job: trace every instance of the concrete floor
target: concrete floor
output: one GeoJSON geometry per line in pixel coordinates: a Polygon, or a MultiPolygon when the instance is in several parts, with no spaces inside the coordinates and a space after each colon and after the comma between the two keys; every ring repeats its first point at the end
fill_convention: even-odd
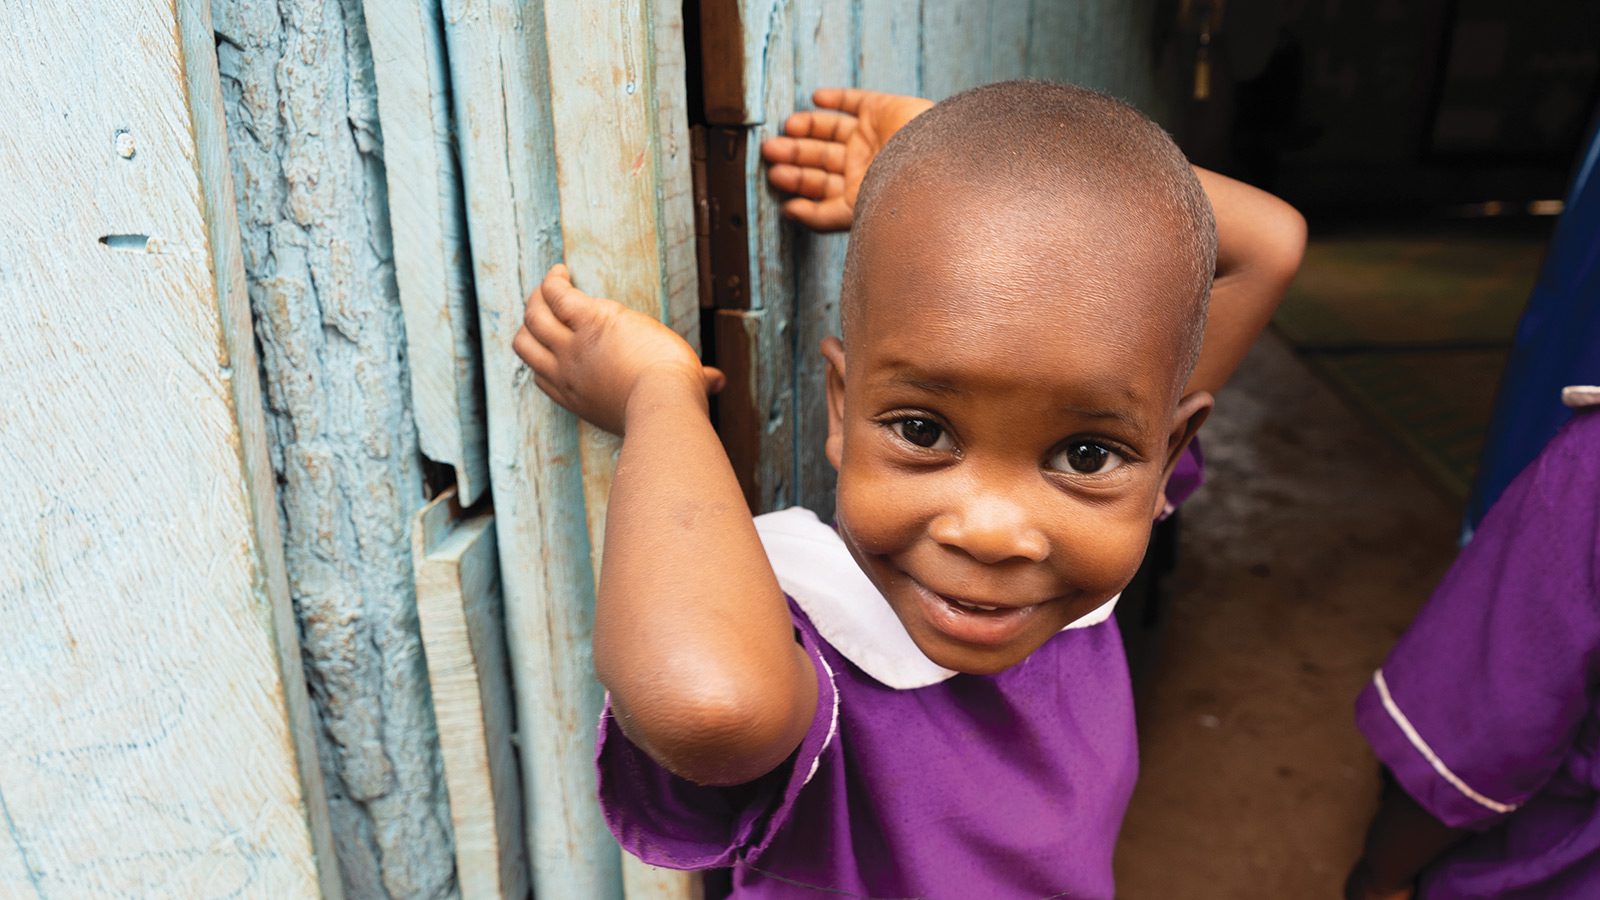
{"type": "Polygon", "coordinates": [[[1297,360],[1281,339],[1268,334],[1245,362],[1204,431],[1209,481],[1185,509],[1177,569],[1165,579],[1167,604],[1136,678],[1143,768],[1116,858],[1120,898],[1334,898],[1356,853],[1377,797],[1376,765],[1352,723],[1352,701],[1453,558],[1459,511],[1430,489],[1389,440],[1362,422],[1297,360]]]}

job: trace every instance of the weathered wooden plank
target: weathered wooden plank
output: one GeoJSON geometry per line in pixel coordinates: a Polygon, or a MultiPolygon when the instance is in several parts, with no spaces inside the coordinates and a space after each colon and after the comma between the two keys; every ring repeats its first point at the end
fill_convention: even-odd
{"type": "Polygon", "coordinates": [[[215,49],[221,73],[245,268],[262,357],[269,442],[279,483],[286,566],[319,721],[318,739],[344,884],[359,896],[438,896],[454,888],[447,802],[416,617],[409,535],[410,518],[424,500],[417,435],[411,413],[402,310],[394,282],[371,58],[360,4],[214,2],[215,49]]]}
{"type": "Polygon", "coordinates": [[[9,99],[0,150],[10,172],[0,223],[8,236],[0,269],[0,389],[9,400],[0,414],[0,475],[11,494],[0,510],[0,632],[13,637],[0,660],[0,805],[10,838],[0,850],[0,896],[177,895],[340,896],[281,556],[232,201],[209,16],[203,3],[184,0],[173,5],[0,3],[13,42],[0,60],[0,95],[9,99]],[[85,59],[120,73],[115,80],[86,76],[85,59]]]}
{"type": "MultiPolygon", "coordinates": [[[[765,101],[769,95],[768,58],[773,48],[774,35],[790,12],[786,0],[700,0],[702,68],[706,122],[717,125],[759,124],[765,121],[768,110],[765,101]]],[[[849,28],[849,21],[840,21],[835,27],[849,28]]],[[[776,84],[781,91],[787,84],[781,81],[776,84]]]]}
{"type": "MultiPolygon", "coordinates": [[[[563,76],[550,87],[564,254],[578,284],[587,291],[611,298],[668,322],[686,336],[697,335],[699,309],[695,271],[694,225],[685,93],[681,5],[660,0],[631,0],[613,4],[546,4],[545,23],[550,70],[563,76]]],[[[615,437],[583,422],[579,424],[585,500],[595,572],[598,576],[605,529],[605,515],[619,443],[615,437]]],[[[691,896],[697,883],[687,876],[644,870],[628,859],[629,896],[691,896]]]]}
{"type": "Polygon", "coordinates": [[[687,77],[682,0],[651,0],[651,14],[655,32],[651,48],[657,99],[657,190],[659,199],[660,233],[665,321],[699,351],[700,347],[698,258],[696,252],[692,143],[690,139],[686,91],[687,77]]]}
{"type": "Polygon", "coordinates": [[[439,0],[399,3],[388,0],[364,0],[377,86],[397,285],[405,319],[413,408],[421,450],[429,457],[454,468],[461,503],[472,505],[487,486],[484,417],[476,317],[472,302],[460,184],[451,129],[448,76],[439,0]]]}
{"type": "Polygon", "coordinates": [[[1158,4],[1153,0],[1136,0],[1125,3],[1091,3],[1081,4],[1033,3],[1029,20],[1026,71],[1028,76],[1068,82],[1101,90],[1126,100],[1160,121],[1166,111],[1156,87],[1156,64],[1151,40],[1158,4]]]}
{"type": "MultiPolygon", "coordinates": [[[[693,268],[693,246],[686,240],[693,226],[687,146],[662,132],[662,96],[668,96],[667,109],[684,109],[682,82],[669,87],[658,78],[655,54],[665,57],[669,76],[683,71],[681,40],[675,56],[669,47],[655,47],[656,13],[667,14],[667,3],[658,11],[647,2],[631,1],[607,5],[547,5],[545,9],[550,68],[566,76],[551,92],[564,253],[579,286],[670,322],[676,308],[697,316],[692,282],[674,275],[693,268]],[[668,196],[682,200],[669,208],[659,199],[668,196]]],[[[580,422],[585,498],[597,574],[600,562],[607,502],[619,443],[614,436],[580,422]]]]}
{"type": "Polygon", "coordinates": [[[990,0],[989,23],[989,44],[986,50],[989,66],[986,75],[986,81],[1000,81],[1026,77],[1030,34],[1029,25],[1030,8],[1034,5],[1030,0],[990,0]]]}
{"type": "Polygon", "coordinates": [[[460,895],[466,900],[522,900],[529,892],[520,780],[513,740],[512,696],[505,642],[493,513],[464,514],[452,486],[417,514],[412,534],[419,614],[450,801],[460,895]]]}
{"type": "Polygon", "coordinates": [[[715,310],[714,328],[720,364],[726,365],[730,380],[719,398],[719,434],[751,508],[759,512],[791,506],[794,441],[793,380],[792,355],[788,342],[787,309],[761,310],[715,310]]]}
{"type": "Polygon", "coordinates": [[[937,101],[965,89],[991,81],[989,1],[971,2],[964,0],[924,0],[922,23],[922,76],[925,95],[937,101]]]}
{"type": "MultiPolygon", "coordinates": [[[[818,235],[791,225],[795,300],[792,327],[795,333],[793,396],[793,501],[827,519],[833,514],[835,474],[823,451],[827,430],[824,363],[819,347],[824,337],[839,334],[839,295],[848,236],[841,234],[818,235]]],[[[810,94],[816,86],[858,83],[857,66],[869,41],[880,46],[887,36],[867,33],[868,21],[861,21],[862,34],[855,33],[856,0],[795,0],[793,11],[795,108],[810,108],[810,94]]],[[[880,10],[870,24],[891,30],[909,24],[895,19],[896,9],[880,10]]],[[[772,121],[775,126],[785,117],[779,114],[772,121]]],[[[916,37],[907,30],[899,39],[916,37]]],[[[864,15],[871,2],[859,9],[864,15]]]]}
{"type": "MultiPolygon", "coordinates": [[[[862,88],[922,96],[922,35],[921,28],[922,0],[858,0],[859,46],[858,83],[862,88]]],[[[803,91],[822,85],[798,84],[803,91]]]]}
{"type": "Polygon", "coordinates": [[[598,812],[592,758],[602,691],[593,678],[591,651],[593,592],[575,420],[541,393],[509,347],[523,315],[524,298],[562,253],[550,110],[544,12],[532,0],[446,0],[445,21],[481,331],[489,422],[489,471],[494,490],[508,645],[512,665],[523,774],[530,864],[538,897],[616,897],[620,883],[618,851],[598,812]]]}
{"type": "MultiPolygon", "coordinates": [[[[759,465],[756,471],[758,494],[757,513],[783,508],[795,503],[795,455],[794,366],[795,262],[791,243],[798,229],[781,216],[780,198],[767,187],[758,147],[762,139],[781,133],[783,120],[793,111],[797,93],[796,69],[799,46],[813,37],[797,27],[792,7],[785,5],[767,19],[763,60],[762,125],[747,130],[746,170],[751,306],[763,313],[752,320],[759,327],[758,354],[749,376],[756,385],[753,426],[760,442],[759,465]]],[[[850,29],[851,18],[846,16],[833,27],[850,29]]]]}
{"type": "MultiPolygon", "coordinates": [[[[274,474],[263,407],[262,386],[259,377],[229,377],[229,382],[257,549],[255,554],[259,567],[256,590],[269,615],[311,842],[317,864],[318,890],[324,900],[342,900],[345,893],[317,741],[315,715],[307,685],[298,626],[288,583],[274,474]]],[[[212,16],[207,0],[178,0],[178,34],[184,59],[184,82],[197,154],[197,164],[223,343],[231,372],[260,372],[230,164],[225,102],[222,95],[212,16]]]]}

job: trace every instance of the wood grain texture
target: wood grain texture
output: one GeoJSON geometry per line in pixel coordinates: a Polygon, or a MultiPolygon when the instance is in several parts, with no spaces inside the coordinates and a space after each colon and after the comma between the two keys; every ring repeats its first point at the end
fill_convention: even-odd
{"type": "MultiPolygon", "coordinates": [[[[782,21],[792,13],[790,3],[785,0],[703,0],[700,9],[706,122],[717,125],[751,125],[763,122],[768,111],[765,100],[769,96],[768,57],[776,34],[780,40],[789,33],[782,21]]],[[[835,28],[849,28],[848,22],[839,22],[835,28]]]]}
{"type": "Polygon", "coordinates": [[[700,337],[698,292],[699,288],[695,236],[696,222],[692,171],[693,153],[690,137],[686,90],[687,69],[682,3],[677,0],[650,0],[654,31],[652,54],[656,101],[657,192],[659,199],[660,232],[665,322],[699,351],[700,337]]]}
{"type": "MultiPolygon", "coordinates": [[[[922,0],[856,0],[859,35],[857,39],[859,57],[857,83],[861,87],[890,92],[924,96],[921,77],[922,72],[921,33],[922,0]]],[[[797,87],[803,92],[816,87],[798,83],[797,87]]]]}
{"type": "MultiPolygon", "coordinates": [[[[922,20],[922,84],[925,96],[935,100],[942,100],[962,90],[992,81],[990,0],[924,0],[922,20]]],[[[1015,2],[1015,0],[994,0],[994,2],[1015,2]]]]}
{"type": "MultiPolygon", "coordinates": [[[[839,298],[847,240],[844,234],[819,235],[791,226],[794,282],[794,352],[793,502],[813,510],[825,520],[830,520],[834,509],[835,473],[823,451],[827,430],[824,360],[819,349],[823,338],[840,333],[839,298]]],[[[865,16],[869,2],[858,7],[858,0],[795,0],[793,15],[796,46],[794,64],[794,108],[809,108],[812,86],[854,84],[861,80],[858,68],[866,38],[881,47],[885,38],[860,34],[852,26],[858,13],[865,16]]],[[[896,9],[880,10],[892,32],[896,9]]],[[[774,111],[773,125],[781,124],[784,114],[774,111]]]]}
{"type": "Polygon", "coordinates": [[[489,423],[489,470],[494,494],[508,645],[515,689],[530,861],[536,896],[610,898],[620,892],[620,855],[599,814],[592,760],[602,693],[592,674],[593,591],[575,420],[543,395],[510,347],[522,319],[525,297],[562,253],[548,89],[544,14],[539,4],[517,0],[447,0],[444,11],[482,343],[489,423]]]}
{"type": "Polygon", "coordinates": [[[0,151],[11,167],[0,222],[9,234],[0,263],[0,387],[11,399],[0,415],[0,445],[0,473],[12,494],[0,512],[0,632],[18,637],[0,659],[0,719],[8,723],[0,740],[0,896],[293,896],[339,895],[294,633],[279,544],[231,196],[208,12],[198,3],[73,5],[6,2],[0,10],[15,41],[0,59],[0,88],[8,113],[0,151]],[[84,77],[102,66],[118,78],[84,77]]]}
{"type": "Polygon", "coordinates": [[[715,310],[714,331],[720,362],[728,367],[729,381],[719,399],[719,434],[751,508],[758,512],[784,508],[792,504],[791,481],[793,468],[792,351],[787,342],[787,309],[761,310],[715,310]]]}
{"type": "Polygon", "coordinates": [[[376,78],[397,285],[404,314],[413,408],[422,453],[454,468],[461,503],[471,506],[487,487],[481,366],[458,170],[451,128],[448,76],[439,0],[397,3],[392,0],[364,0],[376,78]]]}
{"type": "MultiPolygon", "coordinates": [[[[782,217],[779,197],[767,186],[759,152],[760,140],[781,133],[783,121],[793,111],[796,95],[796,60],[813,35],[798,28],[791,5],[776,6],[764,25],[762,123],[748,131],[749,144],[746,151],[752,308],[761,312],[746,322],[759,328],[757,362],[749,377],[754,379],[760,456],[757,478],[759,494],[757,513],[784,508],[794,503],[795,459],[794,367],[795,341],[793,326],[795,311],[793,239],[798,229],[782,217]]],[[[836,27],[851,28],[848,19],[836,27]]]]}
{"type": "Polygon", "coordinates": [[[277,2],[214,0],[213,13],[243,251],[265,382],[268,434],[279,491],[287,572],[319,723],[319,746],[345,888],[356,896],[442,897],[455,890],[449,815],[416,615],[409,535],[410,518],[423,501],[419,449],[411,411],[402,314],[394,279],[371,56],[359,0],[277,2]]]}
{"type": "MultiPolygon", "coordinates": [[[[546,4],[545,11],[550,70],[562,76],[552,83],[551,101],[564,253],[577,285],[589,293],[610,298],[668,322],[674,307],[694,311],[693,284],[682,278],[675,285],[669,274],[693,266],[693,248],[684,240],[693,230],[692,208],[684,201],[672,208],[682,221],[669,226],[664,200],[668,194],[687,202],[690,186],[686,141],[663,144],[661,98],[675,93],[658,84],[654,55],[671,51],[655,44],[655,10],[644,0],[608,4],[546,4]]],[[[605,527],[605,509],[620,443],[614,436],[581,422],[580,433],[585,496],[596,574],[600,565],[605,527]]],[[[683,72],[681,43],[668,73],[683,72]]],[[[669,106],[683,110],[681,81],[669,106]]]]}
{"type": "Polygon", "coordinates": [[[513,739],[514,725],[511,684],[506,650],[493,513],[464,514],[454,488],[450,488],[419,512],[413,523],[413,554],[417,583],[418,607],[449,794],[459,888],[463,900],[524,900],[528,886],[520,777],[513,739]]]}
{"type": "MultiPolygon", "coordinates": [[[[669,323],[682,335],[697,335],[699,310],[695,272],[694,224],[684,76],[681,5],[660,0],[630,0],[608,4],[545,4],[546,43],[552,80],[550,98],[564,255],[576,282],[585,291],[610,298],[669,323]]],[[[620,443],[614,436],[581,422],[580,439],[585,505],[596,577],[601,563],[606,509],[620,443]]],[[[695,895],[698,882],[689,876],[643,869],[630,860],[625,863],[629,898],[695,895]]]]}

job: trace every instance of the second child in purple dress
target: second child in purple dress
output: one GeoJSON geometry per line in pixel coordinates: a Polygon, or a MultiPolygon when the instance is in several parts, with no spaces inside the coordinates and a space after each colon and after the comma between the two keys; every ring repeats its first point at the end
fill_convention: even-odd
{"type": "Polygon", "coordinates": [[[1409,897],[1542,900],[1600,897],[1600,388],[1568,388],[1568,403],[1580,410],[1497,500],[1451,570],[1357,701],[1357,723],[1392,778],[1345,892],[1353,900],[1394,900],[1409,897]]]}
{"type": "MultiPolygon", "coordinates": [[[[532,298],[517,346],[541,387],[564,406],[624,438],[610,502],[595,625],[595,668],[610,692],[598,752],[601,805],[623,848],[650,863],[678,868],[729,868],[735,897],[1112,897],[1111,853],[1137,771],[1130,685],[1111,608],[1138,566],[1173,473],[1224,381],[1283,291],[1304,243],[1300,217],[1275,199],[1208,174],[1206,188],[1160,128],[1123,104],[1088,90],[1014,81],[966,92],[940,104],[857,92],[830,129],[872,132],[858,198],[841,152],[818,160],[825,178],[805,203],[848,191],[845,220],[854,222],[841,297],[843,336],[825,341],[829,434],[823,451],[839,473],[835,528],[798,508],[752,519],[707,415],[707,394],[723,380],[662,324],[576,290],[558,266],[532,298]],[[1212,323],[1205,313],[1219,259],[1255,261],[1216,283],[1212,323]]],[[[802,123],[793,154],[834,154],[802,123]]]]}

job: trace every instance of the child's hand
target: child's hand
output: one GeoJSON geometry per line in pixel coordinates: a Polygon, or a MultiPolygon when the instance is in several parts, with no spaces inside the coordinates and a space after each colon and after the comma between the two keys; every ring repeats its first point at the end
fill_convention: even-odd
{"type": "Polygon", "coordinates": [[[518,356],[533,369],[536,384],[556,402],[598,427],[622,435],[628,401],[642,381],[648,378],[679,378],[702,398],[706,391],[714,393],[723,388],[724,376],[716,369],[702,366],[692,347],[663,323],[607,299],[590,297],[573,286],[565,264],[553,266],[540,286],[527,300],[524,325],[514,337],[513,347],[518,356]]]}
{"type": "Polygon", "coordinates": [[[821,88],[814,93],[813,100],[820,111],[795,113],[784,124],[785,137],[772,138],[762,143],[762,157],[769,162],[768,180],[777,191],[800,195],[783,203],[783,214],[817,231],[841,231],[850,228],[856,198],[867,168],[892,134],[934,104],[927,99],[849,88],[821,88]]]}
{"type": "Polygon", "coordinates": [[[1365,859],[1357,863],[1348,877],[1344,889],[1345,900],[1410,900],[1414,891],[1409,886],[1397,889],[1381,888],[1374,885],[1371,871],[1365,859]]]}

